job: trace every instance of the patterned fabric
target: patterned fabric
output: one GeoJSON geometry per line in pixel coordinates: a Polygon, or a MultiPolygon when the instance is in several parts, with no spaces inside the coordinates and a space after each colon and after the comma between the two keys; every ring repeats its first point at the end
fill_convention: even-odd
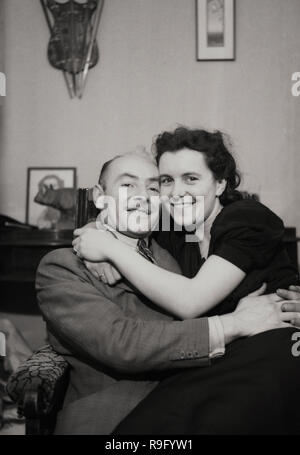
{"type": "Polygon", "coordinates": [[[144,239],[140,239],[137,244],[137,252],[141,255],[146,259],[155,264],[157,264],[157,263],[153,255],[152,251],[148,248],[144,239]]]}
{"type": "Polygon", "coordinates": [[[53,398],[55,391],[55,386],[57,382],[66,372],[68,368],[68,364],[65,359],[54,351],[50,345],[47,345],[37,351],[25,362],[20,365],[16,372],[13,373],[10,377],[6,388],[7,392],[11,399],[19,404],[19,410],[22,405],[25,390],[41,388],[42,392],[41,401],[42,411],[46,414],[50,412],[53,404],[53,398]]]}

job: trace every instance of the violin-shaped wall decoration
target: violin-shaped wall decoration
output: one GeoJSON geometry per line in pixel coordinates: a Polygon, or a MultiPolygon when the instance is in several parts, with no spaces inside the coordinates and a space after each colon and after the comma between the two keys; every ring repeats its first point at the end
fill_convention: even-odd
{"type": "Polygon", "coordinates": [[[87,0],[80,2],[74,0],[70,0],[63,2],[59,2],[55,0],[40,0],[50,32],[50,41],[48,47],[48,58],[51,65],[55,68],[63,71],[64,78],[71,98],[77,97],[81,98],[84,90],[89,69],[94,67],[98,63],[99,57],[99,52],[96,39],[103,8],[104,0],[87,0]]]}

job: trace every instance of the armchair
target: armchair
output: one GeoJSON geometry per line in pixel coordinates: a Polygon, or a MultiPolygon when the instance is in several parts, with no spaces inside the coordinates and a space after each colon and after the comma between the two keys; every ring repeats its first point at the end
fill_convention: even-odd
{"type": "MultiPolygon", "coordinates": [[[[27,435],[49,434],[53,433],[55,426],[57,412],[61,409],[69,377],[69,366],[65,359],[53,350],[50,345],[46,345],[37,351],[16,370],[9,378],[6,388],[8,394],[18,405],[18,411],[20,415],[25,417],[25,430],[27,435]]],[[[81,188],[77,190],[76,209],[76,228],[80,228],[90,221],[96,218],[98,211],[93,203],[91,189],[81,188]]]]}
{"type": "MultiPolygon", "coordinates": [[[[26,434],[30,435],[37,434],[50,434],[54,431],[57,413],[62,407],[65,392],[68,384],[69,370],[69,366],[66,360],[52,349],[51,345],[47,345],[37,351],[13,373],[9,379],[7,386],[7,391],[9,395],[18,405],[20,415],[24,416],[26,420],[26,434]]],[[[98,212],[93,203],[90,189],[79,189],[77,193],[76,214],[76,228],[81,227],[90,221],[96,218],[98,212]]],[[[297,264],[296,239],[295,229],[286,229],[285,243],[292,260],[297,264]]]]}

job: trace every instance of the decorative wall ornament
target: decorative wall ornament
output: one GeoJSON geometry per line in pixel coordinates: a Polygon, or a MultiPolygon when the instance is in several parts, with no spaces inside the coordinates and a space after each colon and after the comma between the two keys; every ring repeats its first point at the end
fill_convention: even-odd
{"type": "Polygon", "coordinates": [[[87,0],[80,2],[74,0],[70,0],[63,2],[59,2],[55,0],[40,0],[50,32],[50,39],[48,47],[48,58],[51,65],[55,68],[63,71],[64,78],[71,98],[77,97],[81,98],[83,94],[89,69],[94,67],[98,63],[99,57],[99,52],[96,39],[104,4],[104,0],[87,0]]]}

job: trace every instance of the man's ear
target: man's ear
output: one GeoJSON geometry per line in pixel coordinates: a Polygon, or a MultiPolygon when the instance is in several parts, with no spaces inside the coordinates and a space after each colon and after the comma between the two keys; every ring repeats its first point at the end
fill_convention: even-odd
{"type": "Polygon", "coordinates": [[[225,179],[217,181],[216,196],[219,197],[223,194],[225,190],[227,185],[227,181],[225,179]]]}
{"type": "Polygon", "coordinates": [[[102,209],[104,208],[104,200],[103,195],[104,197],[104,191],[101,185],[99,184],[98,184],[93,187],[93,200],[96,207],[101,210],[102,209]]]}

